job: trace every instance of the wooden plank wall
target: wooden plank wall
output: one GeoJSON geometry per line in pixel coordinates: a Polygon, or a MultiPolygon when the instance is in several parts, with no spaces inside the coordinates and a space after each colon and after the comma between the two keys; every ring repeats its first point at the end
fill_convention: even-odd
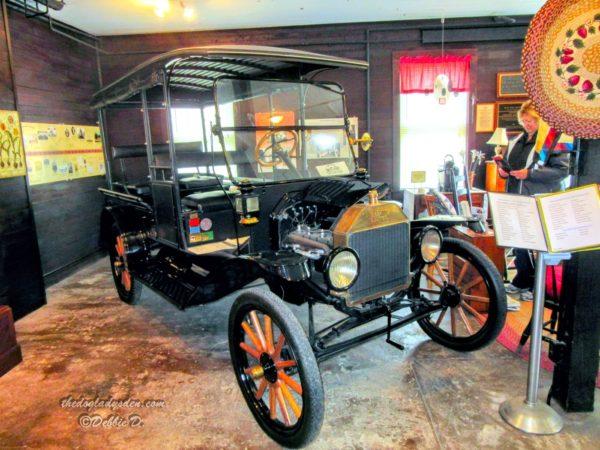
{"type": "MultiPolygon", "coordinates": [[[[9,14],[14,60],[15,79],[19,102],[18,107],[22,121],[90,125],[97,124],[97,115],[88,105],[93,94],[99,86],[97,74],[97,63],[95,50],[52,32],[46,23],[25,18],[22,13],[10,10],[9,14]]],[[[31,186],[31,197],[37,229],[43,272],[48,284],[61,279],[80,261],[98,252],[99,220],[103,199],[96,189],[106,183],[104,177],[94,177],[76,180],[31,186]]]]}
{"type": "MultiPolygon", "coordinates": [[[[399,171],[394,158],[394,110],[397,99],[393,94],[394,71],[393,54],[399,52],[440,52],[440,44],[422,45],[421,40],[422,29],[440,28],[439,21],[421,21],[332,25],[260,29],[157,34],[103,37],[101,41],[103,48],[113,54],[101,56],[101,64],[105,83],[120,77],[135,65],[156,54],[181,47],[226,44],[268,45],[294,48],[363,60],[367,59],[367,33],[370,41],[371,86],[371,132],[375,139],[375,145],[372,151],[370,172],[373,179],[392,183],[399,171]]],[[[472,69],[476,82],[473,91],[475,101],[496,101],[496,72],[519,70],[522,40],[454,43],[446,46],[449,52],[455,49],[472,49],[477,57],[477,65],[472,69]]],[[[320,77],[340,82],[347,91],[349,113],[360,118],[359,126],[361,131],[366,128],[367,102],[366,74],[357,71],[342,70],[324,74],[320,77]]],[[[498,27],[491,19],[455,19],[446,21],[448,27],[464,30],[464,36],[467,41],[470,27],[484,23],[498,27]]],[[[488,149],[485,143],[491,134],[482,134],[473,137],[469,143],[471,148],[488,149]]],[[[117,134],[128,134],[127,125],[123,124],[122,129],[113,131],[117,134]]],[[[518,17],[518,24],[528,23],[529,17],[518,17]]],[[[497,35],[497,28],[489,30],[497,35]]]]}
{"type": "MultiPolygon", "coordinates": [[[[29,201],[25,177],[14,177],[0,180],[0,305],[7,305],[11,307],[15,318],[19,318],[43,305],[45,301],[45,294],[33,216],[29,201]]],[[[15,110],[15,106],[13,85],[9,62],[7,39],[3,25],[4,17],[0,8],[0,108],[4,110],[15,110]]]]}

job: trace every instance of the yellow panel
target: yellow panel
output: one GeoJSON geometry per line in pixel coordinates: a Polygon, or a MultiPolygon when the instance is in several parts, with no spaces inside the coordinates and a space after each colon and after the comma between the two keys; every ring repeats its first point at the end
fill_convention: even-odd
{"type": "Polygon", "coordinates": [[[8,111],[0,110],[0,178],[8,178],[25,175],[26,171],[25,159],[23,149],[18,112],[14,111],[8,111]]]}
{"type": "Polygon", "coordinates": [[[93,126],[40,123],[28,123],[24,122],[22,126],[30,185],[35,185],[95,176],[103,176],[105,172],[105,163],[99,127],[93,126]]]}

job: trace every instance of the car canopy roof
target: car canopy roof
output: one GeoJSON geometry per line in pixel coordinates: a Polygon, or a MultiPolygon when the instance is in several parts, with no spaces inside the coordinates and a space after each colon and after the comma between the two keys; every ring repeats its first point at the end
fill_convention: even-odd
{"type": "Polygon", "coordinates": [[[173,88],[202,92],[211,91],[214,81],[223,77],[280,78],[298,79],[316,70],[340,68],[367,69],[369,64],[363,61],[329,56],[315,53],[276,47],[237,45],[225,45],[221,46],[191,47],[170,51],[154,57],[139,65],[122,77],[102,89],[95,94],[91,103],[92,108],[99,108],[128,99],[144,89],[148,89],[162,83],[164,71],[168,76],[169,85],[173,88]]]}

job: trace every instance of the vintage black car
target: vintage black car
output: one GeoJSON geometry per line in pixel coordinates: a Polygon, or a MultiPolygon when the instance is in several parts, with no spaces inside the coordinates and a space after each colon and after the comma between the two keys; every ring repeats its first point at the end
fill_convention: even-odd
{"type": "Polygon", "coordinates": [[[369,136],[359,139],[352,134],[342,86],[322,80],[323,72],[337,68],[366,70],[365,62],[279,48],[246,46],[182,48],[153,58],[98,92],[92,102],[99,111],[107,163],[108,189],[101,189],[107,200],[101,219],[102,240],[108,250],[118,296],[127,303],[136,303],[145,284],[182,309],[211,302],[239,290],[230,313],[229,336],[231,359],[241,391],[258,424],[275,441],[290,448],[306,445],[318,435],[324,416],[324,396],[318,362],[380,335],[387,335],[387,342],[402,348],[389,337],[393,330],[416,321],[433,340],[453,349],[469,352],[493,342],[503,326],[506,314],[506,298],[502,280],[491,261],[480,250],[465,242],[448,237],[447,229],[466,220],[460,217],[435,217],[409,222],[399,203],[389,200],[388,185],[370,180],[367,171],[359,167],[357,151],[370,145],[369,136]],[[329,305],[345,315],[342,320],[316,331],[312,307],[317,303],[329,305]],[[307,304],[309,315],[307,333],[285,303],[307,304]],[[382,317],[388,324],[344,338],[344,334],[382,317]],[[244,288],[258,279],[263,279],[269,289],[244,288]]]}

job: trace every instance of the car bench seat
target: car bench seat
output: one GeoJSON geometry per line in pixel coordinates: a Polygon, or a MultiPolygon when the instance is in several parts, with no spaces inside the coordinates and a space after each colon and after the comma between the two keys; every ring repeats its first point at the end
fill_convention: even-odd
{"type": "Polygon", "coordinates": [[[236,194],[232,192],[225,192],[221,189],[216,190],[205,192],[198,192],[185,196],[182,200],[182,205],[193,210],[203,213],[218,212],[232,208],[231,204],[236,194]]]}

